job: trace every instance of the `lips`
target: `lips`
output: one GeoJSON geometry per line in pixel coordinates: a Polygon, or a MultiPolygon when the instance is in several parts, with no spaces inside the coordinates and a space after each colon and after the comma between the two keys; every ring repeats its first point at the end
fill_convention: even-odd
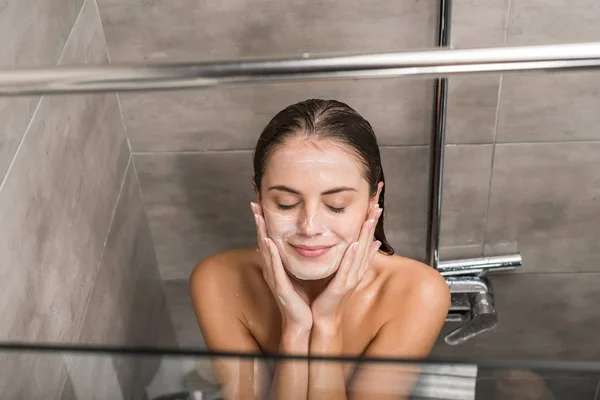
{"type": "Polygon", "coordinates": [[[305,257],[317,257],[322,255],[328,252],[333,246],[312,246],[292,245],[290,244],[299,254],[305,257]]]}

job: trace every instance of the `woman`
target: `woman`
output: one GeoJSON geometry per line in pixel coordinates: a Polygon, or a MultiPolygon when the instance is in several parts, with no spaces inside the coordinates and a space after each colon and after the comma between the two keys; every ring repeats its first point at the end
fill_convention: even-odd
{"type": "MultiPolygon", "coordinates": [[[[384,178],[377,140],[369,123],[353,109],[338,101],[309,100],[288,107],[274,117],[261,134],[254,153],[254,180],[256,203],[251,203],[257,230],[257,247],[224,252],[210,257],[196,267],[190,279],[191,295],[199,324],[209,350],[251,353],[280,353],[300,355],[334,355],[377,357],[422,358],[428,355],[444,323],[450,303],[450,294],[444,279],[428,265],[395,255],[384,234],[382,214],[384,207],[384,178]]],[[[278,361],[272,371],[261,362],[228,359],[213,361],[216,377],[226,398],[314,399],[326,396],[338,399],[405,398],[416,375],[391,365],[348,365],[337,362],[278,361]]]]}

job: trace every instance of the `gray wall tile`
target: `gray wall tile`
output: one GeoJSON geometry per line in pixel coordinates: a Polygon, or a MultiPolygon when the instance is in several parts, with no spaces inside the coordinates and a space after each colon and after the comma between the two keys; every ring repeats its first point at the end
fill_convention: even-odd
{"type": "Polygon", "coordinates": [[[509,243],[517,244],[523,258],[523,272],[570,272],[599,271],[600,251],[597,245],[600,241],[600,232],[597,227],[600,193],[600,143],[566,143],[528,144],[497,145],[496,150],[487,227],[486,244],[509,243]]]}
{"type": "Polygon", "coordinates": [[[63,387],[60,397],[60,400],[78,400],[73,384],[67,373],[65,377],[65,381],[63,387]]]}
{"type": "Polygon", "coordinates": [[[597,72],[579,72],[573,73],[534,75],[506,75],[503,80],[498,121],[497,142],[530,142],[553,141],[600,140],[600,131],[597,127],[600,120],[597,111],[600,107],[600,78],[597,72]]]}
{"type": "Polygon", "coordinates": [[[118,400],[125,399],[119,385],[119,383],[113,363],[113,356],[111,355],[98,353],[94,354],[79,353],[71,356],[67,369],[74,392],[78,399],[113,399],[118,400]]]}
{"type": "Polygon", "coordinates": [[[600,3],[594,0],[512,0],[507,41],[509,45],[526,45],[585,42],[593,42],[598,40],[598,15],[600,15],[600,3]]]}
{"type": "MultiPolygon", "coordinates": [[[[498,141],[504,142],[559,141],[600,139],[597,127],[598,120],[596,111],[600,106],[600,81],[597,74],[586,72],[577,72],[546,75],[515,75],[505,76],[502,89],[498,126],[498,141]]],[[[600,3],[593,0],[578,0],[574,1],[560,0],[513,0],[512,2],[507,40],[508,45],[526,45],[598,41],[598,15],[600,15],[600,3]]]]}
{"type": "Polygon", "coordinates": [[[597,345],[597,334],[600,330],[600,317],[596,311],[600,296],[597,288],[600,283],[600,274],[595,273],[575,274],[526,274],[498,275],[491,277],[494,290],[499,319],[499,325],[493,330],[478,336],[460,346],[449,346],[439,343],[434,352],[435,356],[483,359],[522,359],[577,361],[597,361],[600,357],[600,349],[597,345]]]}
{"type": "MultiPolygon", "coordinates": [[[[26,1],[18,0],[6,0],[0,6],[0,67],[6,68],[55,65],[83,3],[83,0],[61,0],[45,2],[41,2],[34,7],[26,1]]],[[[39,95],[26,97],[0,98],[0,182],[3,180],[29,122],[40,99],[39,95]]]]}
{"type": "Polygon", "coordinates": [[[63,381],[66,375],[66,370],[62,359],[60,353],[33,351],[7,352],[0,353],[0,392],[3,399],[44,399],[48,398],[55,399],[60,395],[63,381]]]}
{"type": "MultiPolygon", "coordinates": [[[[336,52],[368,52],[395,51],[408,48],[427,48],[432,46],[435,30],[435,4],[434,0],[397,2],[392,5],[388,1],[313,2],[309,5],[292,1],[229,2],[217,5],[211,3],[183,0],[167,3],[130,0],[123,2],[100,0],[111,58],[115,61],[168,60],[172,61],[226,59],[245,57],[299,55],[305,52],[317,54],[336,52]]],[[[128,132],[134,152],[251,149],[267,121],[284,107],[304,99],[317,97],[334,98],[347,102],[365,115],[374,125],[382,143],[386,145],[427,143],[430,133],[433,89],[429,80],[382,80],[326,83],[252,86],[243,88],[145,94],[124,94],[121,98],[128,132]],[[227,111],[236,117],[230,118],[223,117],[227,111]]]]}
{"type": "Polygon", "coordinates": [[[202,2],[190,0],[177,0],[169,2],[129,0],[125,1],[98,0],[105,27],[110,53],[114,61],[139,61],[145,59],[179,61],[222,59],[249,57],[299,55],[304,52],[318,53],[329,52],[379,52],[418,47],[429,47],[434,41],[436,8],[434,0],[391,2],[383,0],[368,2],[353,0],[341,3],[324,1],[316,1],[309,4],[292,1],[261,0],[257,2],[233,1],[224,3],[202,2]]]}
{"type": "MultiPolygon", "coordinates": [[[[144,211],[134,167],[131,162],[126,173],[105,249],[85,315],[78,340],[79,344],[97,344],[136,347],[174,347],[176,343],[173,332],[170,344],[164,341],[164,330],[174,331],[166,305],[164,293],[146,215],[144,211]]],[[[139,398],[158,367],[158,359],[153,357],[111,356],[109,366],[104,358],[94,357],[85,357],[81,360],[72,360],[78,371],[89,371],[97,369],[112,374],[123,398],[139,398]]],[[[78,397],[86,398],[97,389],[93,382],[77,380],[78,397]]],[[[76,378],[72,376],[74,383],[76,378]]]]}
{"type": "MultiPolygon", "coordinates": [[[[43,98],[40,107],[29,129],[0,195],[1,223],[3,227],[0,249],[7,274],[6,286],[12,290],[3,292],[0,313],[3,322],[1,336],[8,339],[69,341],[74,339],[78,325],[83,315],[84,302],[91,288],[89,279],[99,262],[128,154],[123,128],[118,118],[119,112],[115,94],[89,96],[59,96],[43,98]]],[[[88,1],[66,46],[64,63],[84,60],[99,63],[106,62],[106,53],[99,18],[92,2],[88,1]]]]}
{"type": "Polygon", "coordinates": [[[329,82],[224,88],[195,91],[143,94],[122,94],[121,100],[133,152],[217,150],[230,149],[236,150],[253,148],[262,130],[273,116],[287,106],[311,98],[336,99],[347,103],[371,122],[377,134],[381,145],[414,144],[428,143],[430,135],[433,86],[430,80],[366,80],[350,82],[329,82]]]}
{"type": "MultiPolygon", "coordinates": [[[[528,370],[516,368],[512,369],[500,369],[486,374],[485,378],[478,378],[476,399],[480,400],[499,399],[536,399],[569,400],[573,399],[594,400],[598,386],[599,377],[597,373],[528,370]]],[[[480,370],[479,375],[484,372],[480,370]]]]}
{"type": "Polygon", "coordinates": [[[195,265],[210,254],[230,248],[252,246],[255,240],[255,234],[249,202],[255,199],[251,182],[251,154],[247,151],[242,152],[206,153],[169,153],[141,155],[134,155],[135,164],[138,172],[146,209],[148,214],[161,274],[163,280],[178,279],[187,279],[195,265]],[[236,234],[231,234],[233,228],[236,234]]]}
{"type": "MultiPolygon", "coordinates": [[[[466,77],[454,76],[449,79],[449,88],[447,114],[447,143],[490,143],[494,141],[500,76],[470,76],[466,77]]],[[[452,2],[451,47],[456,48],[470,48],[504,46],[509,0],[462,0],[452,2]]]]}
{"type": "Polygon", "coordinates": [[[198,325],[189,293],[189,280],[170,280],[164,282],[166,296],[169,310],[173,320],[178,343],[181,348],[205,348],[206,346],[201,332],[198,325]]]}
{"type": "Polygon", "coordinates": [[[446,147],[445,154],[441,238],[441,247],[477,246],[481,249],[484,238],[484,228],[487,209],[489,186],[491,171],[493,145],[451,145],[446,147]]]}

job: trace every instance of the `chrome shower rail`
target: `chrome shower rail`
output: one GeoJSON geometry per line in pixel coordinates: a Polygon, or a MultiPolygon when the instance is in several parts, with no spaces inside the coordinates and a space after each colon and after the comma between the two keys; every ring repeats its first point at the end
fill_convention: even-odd
{"type": "Polygon", "coordinates": [[[176,90],[211,87],[220,85],[349,79],[405,77],[443,77],[453,75],[481,73],[502,73],[514,71],[558,71],[600,68],[600,42],[589,43],[471,49],[441,49],[395,53],[340,56],[313,58],[309,56],[296,59],[272,59],[166,64],[62,66],[49,68],[39,68],[0,70],[0,96],[59,94],[116,91],[176,90]]]}

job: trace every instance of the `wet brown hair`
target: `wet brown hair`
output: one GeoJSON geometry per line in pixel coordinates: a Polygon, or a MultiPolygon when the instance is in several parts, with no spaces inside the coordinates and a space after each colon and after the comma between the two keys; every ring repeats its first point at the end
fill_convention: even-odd
{"type": "MultiPolygon", "coordinates": [[[[384,183],[378,202],[380,208],[385,211],[384,205],[385,183],[379,148],[375,134],[369,122],[347,104],[334,100],[310,99],[289,106],[275,115],[264,129],[257,142],[254,153],[254,181],[259,192],[261,187],[261,181],[271,156],[276,149],[292,137],[297,136],[320,140],[333,140],[345,145],[351,149],[363,165],[364,176],[368,183],[371,197],[376,195],[379,181],[384,183]]],[[[381,242],[380,251],[390,255],[394,254],[394,250],[387,241],[384,230],[384,220],[383,214],[376,225],[375,238],[381,242]]]]}

